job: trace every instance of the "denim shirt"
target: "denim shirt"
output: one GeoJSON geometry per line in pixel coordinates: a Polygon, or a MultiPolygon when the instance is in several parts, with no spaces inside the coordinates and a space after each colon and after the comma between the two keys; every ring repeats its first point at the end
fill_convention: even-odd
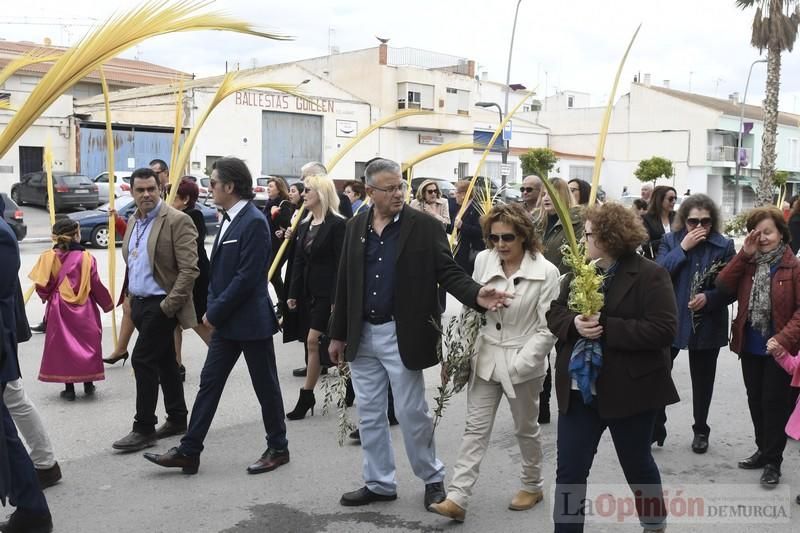
{"type": "Polygon", "coordinates": [[[158,285],[154,279],[147,245],[154,222],[164,202],[160,199],[155,208],[146,215],[144,219],[136,218],[129,240],[128,249],[128,292],[134,296],[145,297],[166,295],[166,291],[158,285]]]}

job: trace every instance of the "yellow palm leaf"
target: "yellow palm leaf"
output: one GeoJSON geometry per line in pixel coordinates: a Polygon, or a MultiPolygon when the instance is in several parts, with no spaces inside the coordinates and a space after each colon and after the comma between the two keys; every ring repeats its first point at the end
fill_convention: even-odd
{"type": "Polygon", "coordinates": [[[482,150],[486,148],[486,146],[482,144],[477,144],[471,141],[469,142],[453,142],[434,147],[418,154],[412,158],[404,162],[401,167],[403,172],[423,161],[441,154],[459,150],[482,150]]]}
{"type": "MultiPolygon", "coordinates": [[[[101,84],[103,93],[105,112],[107,155],[107,162],[109,186],[109,204],[107,229],[108,227],[108,288],[111,295],[115,298],[116,264],[116,224],[115,201],[115,170],[114,154],[115,148],[110,109],[109,90],[102,67],[100,71],[101,84]]],[[[112,341],[116,346],[117,338],[116,305],[111,309],[112,329],[112,341]]]]}
{"type": "Polygon", "coordinates": [[[84,37],[77,45],[65,51],[43,77],[0,135],[0,156],[4,156],[10,148],[33,123],[58,97],[109,59],[131,47],[151,37],[176,32],[203,30],[227,30],[272,39],[285,40],[291,38],[282,34],[259,31],[246,22],[234,19],[220,12],[199,13],[211,3],[204,0],[182,0],[175,2],[164,0],[152,0],[142,6],[129,12],[114,16],[84,37]]]}
{"type": "Polygon", "coordinates": [[[170,168],[173,174],[179,173],[176,166],[178,160],[181,144],[181,136],[183,123],[184,99],[184,95],[183,80],[180,79],[176,93],[176,106],[175,127],[173,133],[173,142],[170,163],[170,168]]]}
{"type": "Polygon", "coordinates": [[[24,55],[10,61],[0,72],[0,85],[6,81],[17,71],[30,65],[48,62],[53,62],[59,59],[61,53],[53,53],[53,51],[44,49],[34,49],[24,55]]]}
{"type": "Polygon", "coordinates": [[[589,206],[594,205],[597,195],[606,139],[607,137],[615,96],[623,68],[629,53],[641,27],[641,23],[637,28],[632,38],[618,67],[602,122],[598,142],[593,171],[591,191],[590,190],[589,206]]]}

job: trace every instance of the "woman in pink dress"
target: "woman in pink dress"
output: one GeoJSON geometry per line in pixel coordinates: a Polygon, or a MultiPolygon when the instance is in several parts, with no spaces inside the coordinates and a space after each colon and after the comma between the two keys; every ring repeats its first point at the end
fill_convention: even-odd
{"type": "Polygon", "coordinates": [[[69,219],[63,219],[56,222],[53,228],[54,247],[41,255],[29,276],[35,284],[37,292],[46,304],[45,318],[48,325],[39,377],[44,382],[66,383],[66,388],[61,393],[61,397],[73,402],[75,398],[74,383],[83,383],[86,396],[94,394],[95,387],[93,382],[104,379],[101,343],[102,329],[98,305],[107,313],[113,306],[112,298],[98,276],[95,259],[80,244],[79,223],[69,219]]]}

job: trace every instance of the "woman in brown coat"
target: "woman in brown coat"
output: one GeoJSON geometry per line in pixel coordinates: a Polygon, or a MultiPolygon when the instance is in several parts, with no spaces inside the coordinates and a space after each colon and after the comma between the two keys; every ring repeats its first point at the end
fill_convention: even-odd
{"type": "Polygon", "coordinates": [[[662,267],[637,255],[635,251],[647,235],[635,213],[619,204],[611,203],[587,209],[584,236],[589,257],[594,260],[604,277],[605,306],[596,316],[584,317],[568,307],[571,274],[563,281],[559,298],[552,303],[548,316],[548,327],[557,336],[556,389],[560,415],[558,421],[556,486],[554,504],[555,533],[582,532],[587,479],[600,439],[606,428],[610,430],[620,463],[630,486],[642,494],[636,499],[638,516],[646,531],[664,531],[666,515],[659,471],[651,453],[651,436],[658,411],[666,405],[678,402],[678,396],[670,375],[670,347],[677,330],[677,310],[670,276],[662,267]],[[581,346],[591,346],[592,360],[587,363],[581,346]]]}
{"type": "Polygon", "coordinates": [[[731,350],[740,356],[749,409],[754,428],[757,451],[737,464],[742,469],[762,469],[761,484],[769,488],[779,483],[783,451],[786,443],[785,428],[798,393],[790,387],[791,377],[775,361],[771,355],[780,355],[784,351],[795,355],[800,349],[800,262],[795,256],[790,246],[791,236],[781,211],[773,207],[761,207],[753,210],[747,217],[746,226],[748,233],[742,248],[717,277],[716,286],[734,296],[738,302],[738,313],[732,324],[731,350]]]}

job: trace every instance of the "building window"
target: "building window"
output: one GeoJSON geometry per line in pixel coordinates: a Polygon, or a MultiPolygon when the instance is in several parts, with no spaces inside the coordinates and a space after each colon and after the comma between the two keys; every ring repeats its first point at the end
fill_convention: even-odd
{"type": "Polygon", "coordinates": [[[447,89],[446,87],[446,92],[449,94],[458,94],[458,90],[457,89],[448,87],[447,89]]]}
{"type": "Polygon", "coordinates": [[[568,98],[567,107],[569,108],[573,108],[574,106],[574,96],[569,95],[568,98]]]}
{"type": "Polygon", "coordinates": [[[431,85],[426,85],[407,82],[398,84],[398,109],[420,109],[433,111],[434,105],[434,87],[431,85]]]}
{"type": "Polygon", "coordinates": [[[0,92],[0,104],[10,104],[10,102],[11,94],[7,92],[0,92]]]}
{"type": "Polygon", "coordinates": [[[593,170],[593,166],[575,165],[571,165],[569,169],[569,179],[579,179],[587,182],[591,182],[592,178],[593,170]]]}

